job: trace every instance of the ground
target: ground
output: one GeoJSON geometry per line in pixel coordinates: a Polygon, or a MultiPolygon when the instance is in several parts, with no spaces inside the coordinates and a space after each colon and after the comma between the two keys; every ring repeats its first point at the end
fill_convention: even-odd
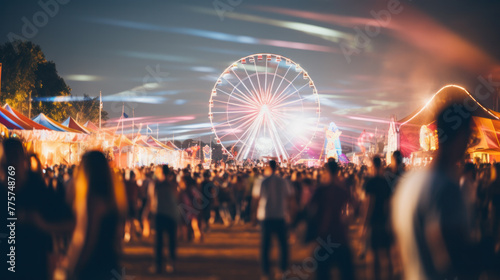
{"type": "MultiPolygon", "coordinates": [[[[184,280],[198,279],[202,280],[252,280],[259,279],[260,275],[259,255],[260,241],[259,229],[246,225],[240,225],[227,228],[219,225],[214,225],[210,232],[206,234],[203,242],[196,243],[181,241],[178,250],[178,261],[175,273],[158,275],[153,274],[148,271],[153,262],[153,238],[143,241],[135,240],[125,245],[123,262],[124,268],[120,273],[115,272],[113,280],[167,279],[184,280]]],[[[314,245],[307,246],[298,241],[294,242],[292,236],[291,254],[291,264],[302,267],[304,262],[311,254],[314,245]]],[[[367,259],[355,258],[356,272],[359,279],[367,279],[367,273],[366,264],[370,257],[369,253],[367,259]]],[[[362,248],[359,238],[353,238],[354,255],[358,256],[362,248]]],[[[351,234],[355,237],[359,236],[359,227],[351,227],[351,234]]],[[[277,242],[272,253],[272,260],[278,260],[277,242]]],[[[284,279],[295,280],[304,278],[290,276],[284,279]]],[[[272,265],[277,270],[277,261],[272,265]]],[[[314,279],[311,277],[306,277],[302,274],[305,279],[314,279]]],[[[167,256],[167,250],[164,255],[167,256]]]]}

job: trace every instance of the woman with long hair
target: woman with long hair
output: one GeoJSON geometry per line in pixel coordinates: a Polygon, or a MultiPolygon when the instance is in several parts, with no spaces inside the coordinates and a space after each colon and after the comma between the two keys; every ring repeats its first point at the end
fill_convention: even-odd
{"type": "Polygon", "coordinates": [[[119,272],[119,258],[121,243],[121,229],[123,229],[124,216],[126,212],[126,197],[123,183],[117,175],[112,171],[104,154],[98,151],[91,151],[84,155],[75,175],[75,198],[76,226],[68,253],[68,270],[70,279],[111,279],[115,272],[119,272]]]}

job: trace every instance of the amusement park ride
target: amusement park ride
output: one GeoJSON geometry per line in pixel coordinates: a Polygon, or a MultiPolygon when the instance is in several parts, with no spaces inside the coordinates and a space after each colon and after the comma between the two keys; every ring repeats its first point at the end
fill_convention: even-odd
{"type": "Polygon", "coordinates": [[[254,54],[239,59],[226,68],[217,80],[211,92],[209,103],[209,117],[216,142],[221,145],[224,152],[238,161],[246,159],[257,159],[264,156],[275,157],[282,161],[291,161],[299,157],[302,152],[309,146],[317,133],[320,115],[320,102],[317,89],[309,74],[301,66],[290,59],[280,55],[272,54],[254,54]],[[235,146],[239,151],[235,152],[235,146]]]}

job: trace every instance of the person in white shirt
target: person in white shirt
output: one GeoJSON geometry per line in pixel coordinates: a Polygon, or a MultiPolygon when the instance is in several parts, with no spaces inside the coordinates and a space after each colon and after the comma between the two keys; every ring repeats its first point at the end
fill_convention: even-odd
{"type": "Polygon", "coordinates": [[[278,237],[281,252],[280,269],[283,274],[288,266],[288,261],[289,255],[288,251],[287,230],[287,221],[290,221],[290,204],[293,198],[293,190],[288,182],[276,174],[277,166],[276,161],[272,160],[268,164],[272,172],[271,175],[262,180],[261,184],[256,183],[253,190],[253,198],[258,199],[257,218],[261,223],[262,234],[261,253],[261,262],[263,279],[268,279],[270,272],[270,264],[269,255],[271,244],[271,239],[274,234],[278,237]]]}

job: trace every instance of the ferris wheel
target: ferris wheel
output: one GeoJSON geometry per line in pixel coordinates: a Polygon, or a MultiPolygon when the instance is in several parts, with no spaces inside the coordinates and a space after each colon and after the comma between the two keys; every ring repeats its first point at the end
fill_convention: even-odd
{"type": "Polygon", "coordinates": [[[318,92],[313,81],[307,72],[301,66],[290,59],[277,54],[254,54],[239,59],[226,68],[217,80],[212,90],[209,102],[209,117],[216,142],[222,145],[223,152],[238,160],[247,159],[257,159],[263,156],[276,157],[282,160],[289,160],[298,157],[312,141],[317,131],[320,115],[320,105],[318,92]]]}

